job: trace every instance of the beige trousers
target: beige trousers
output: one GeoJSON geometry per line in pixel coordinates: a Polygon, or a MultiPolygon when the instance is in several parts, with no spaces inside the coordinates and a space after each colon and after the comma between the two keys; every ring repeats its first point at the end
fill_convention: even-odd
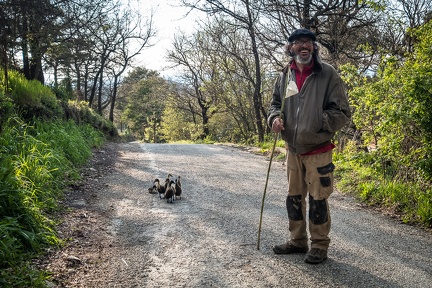
{"type": "Polygon", "coordinates": [[[311,248],[328,249],[330,241],[329,235],[331,224],[330,212],[328,202],[328,198],[333,191],[333,174],[334,166],[332,162],[332,151],[313,155],[301,156],[287,150],[287,157],[288,195],[286,201],[289,223],[290,241],[293,245],[301,247],[308,245],[307,232],[306,230],[307,226],[306,219],[308,218],[309,229],[311,244],[311,248]],[[306,204],[309,203],[309,213],[306,218],[306,204]],[[309,191],[309,199],[306,198],[309,191]]]}

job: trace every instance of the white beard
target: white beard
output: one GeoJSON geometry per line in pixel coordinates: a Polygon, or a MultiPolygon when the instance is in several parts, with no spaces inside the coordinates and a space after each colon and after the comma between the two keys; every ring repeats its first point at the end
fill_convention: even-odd
{"type": "Polygon", "coordinates": [[[312,58],[312,54],[310,54],[308,58],[304,59],[305,58],[300,58],[302,57],[298,54],[297,53],[294,57],[295,61],[300,64],[309,64],[311,62],[312,58]]]}

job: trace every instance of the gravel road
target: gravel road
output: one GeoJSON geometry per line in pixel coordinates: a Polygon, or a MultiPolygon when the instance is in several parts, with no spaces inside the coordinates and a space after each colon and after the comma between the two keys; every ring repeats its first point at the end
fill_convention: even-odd
{"type": "Polygon", "coordinates": [[[256,247],[259,216],[268,162],[265,156],[257,155],[239,148],[217,145],[147,144],[132,142],[117,145],[118,154],[111,172],[96,180],[103,185],[90,202],[77,202],[75,206],[84,206],[91,212],[106,216],[91,237],[100,237],[100,245],[96,254],[82,254],[82,266],[87,269],[69,268],[69,274],[81,275],[71,284],[62,287],[390,287],[432,287],[432,241],[430,232],[406,225],[358,205],[350,198],[336,191],[330,198],[332,221],[331,241],[327,261],[318,265],[311,265],[303,262],[304,255],[274,255],[271,247],[287,240],[287,218],[285,205],[286,183],[284,162],[273,162],[266,198],[261,236],[261,250],[256,247]],[[155,178],[164,179],[168,173],[182,178],[183,197],[172,204],[160,199],[157,194],[151,194],[147,192],[155,178]]]}

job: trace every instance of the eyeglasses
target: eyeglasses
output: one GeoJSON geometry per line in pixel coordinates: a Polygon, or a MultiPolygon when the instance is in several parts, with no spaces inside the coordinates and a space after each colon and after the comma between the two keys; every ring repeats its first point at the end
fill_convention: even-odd
{"type": "Polygon", "coordinates": [[[313,42],[312,40],[297,40],[293,41],[294,46],[295,45],[297,45],[301,46],[305,44],[310,46],[311,44],[312,46],[313,42]]]}

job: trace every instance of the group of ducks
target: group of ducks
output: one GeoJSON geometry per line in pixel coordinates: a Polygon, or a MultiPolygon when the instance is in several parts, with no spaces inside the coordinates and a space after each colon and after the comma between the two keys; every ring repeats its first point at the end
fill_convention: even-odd
{"type": "Polygon", "coordinates": [[[182,190],[181,183],[181,178],[179,175],[176,179],[170,174],[169,173],[166,179],[165,178],[165,182],[162,186],[159,179],[158,178],[154,180],[153,185],[150,189],[149,187],[149,193],[154,194],[158,193],[160,199],[166,199],[168,203],[172,203],[177,199],[181,199],[182,190]]]}

